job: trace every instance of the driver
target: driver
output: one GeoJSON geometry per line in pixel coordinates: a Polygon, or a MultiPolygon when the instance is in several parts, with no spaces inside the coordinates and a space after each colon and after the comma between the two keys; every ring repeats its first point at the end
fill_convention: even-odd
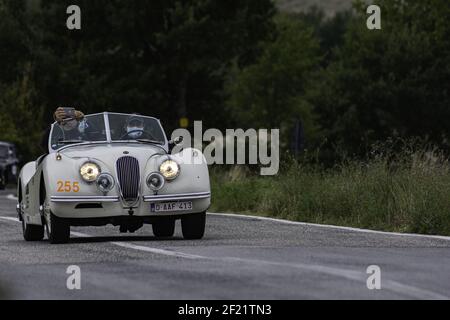
{"type": "Polygon", "coordinates": [[[128,137],[132,139],[137,139],[142,137],[144,133],[144,124],[143,120],[139,117],[135,115],[132,115],[127,119],[126,124],[126,132],[128,137]]]}

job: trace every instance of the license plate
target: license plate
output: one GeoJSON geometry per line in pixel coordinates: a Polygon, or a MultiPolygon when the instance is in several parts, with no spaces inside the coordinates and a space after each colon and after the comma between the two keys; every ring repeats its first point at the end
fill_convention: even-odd
{"type": "Polygon", "coordinates": [[[179,211],[192,210],[192,201],[187,201],[185,202],[173,202],[153,203],[151,205],[151,212],[170,212],[179,211]]]}

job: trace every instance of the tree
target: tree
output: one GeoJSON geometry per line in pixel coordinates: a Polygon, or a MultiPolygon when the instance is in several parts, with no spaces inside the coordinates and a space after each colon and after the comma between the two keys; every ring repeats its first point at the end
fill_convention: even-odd
{"type": "Polygon", "coordinates": [[[320,61],[318,41],[313,37],[313,31],[295,16],[285,15],[279,15],[276,20],[277,24],[277,34],[274,40],[266,42],[263,47],[263,52],[255,64],[237,70],[229,77],[227,90],[229,94],[227,105],[235,121],[235,125],[246,128],[280,128],[284,145],[286,146],[295,121],[300,118],[303,122],[306,130],[306,135],[312,137],[317,129],[314,122],[311,105],[300,99],[303,94],[312,72],[316,69],[320,61]]]}
{"type": "Polygon", "coordinates": [[[36,93],[33,82],[30,78],[29,73],[25,73],[22,79],[10,85],[0,85],[0,118],[0,141],[8,141],[17,144],[19,148],[19,152],[24,159],[33,159],[44,152],[40,149],[42,117],[42,108],[35,104],[36,98],[36,93]]]}
{"type": "Polygon", "coordinates": [[[305,98],[319,115],[319,122],[332,143],[341,144],[343,148],[356,153],[365,152],[367,146],[378,140],[384,140],[391,136],[409,137],[418,136],[427,137],[440,144],[450,133],[448,122],[450,115],[449,103],[450,63],[450,8],[447,0],[401,1],[384,0],[379,2],[382,14],[382,30],[369,31],[366,27],[365,7],[361,2],[355,6],[356,16],[346,34],[344,44],[338,49],[335,60],[318,75],[317,79],[308,88],[305,98]]]}
{"type": "Polygon", "coordinates": [[[220,118],[211,115],[223,115],[221,97],[224,74],[230,63],[236,59],[242,64],[250,63],[257,53],[257,44],[270,33],[273,5],[270,0],[221,1],[217,0],[185,1],[165,0],[143,1],[115,0],[77,1],[82,10],[82,30],[73,32],[64,28],[65,9],[72,1],[49,0],[44,2],[39,20],[42,33],[41,43],[45,44],[41,53],[41,62],[37,67],[39,90],[50,109],[59,104],[81,105],[87,112],[105,110],[138,112],[159,117],[170,127],[175,127],[180,116],[188,116],[192,119],[211,120],[210,125],[222,124],[220,118]]]}

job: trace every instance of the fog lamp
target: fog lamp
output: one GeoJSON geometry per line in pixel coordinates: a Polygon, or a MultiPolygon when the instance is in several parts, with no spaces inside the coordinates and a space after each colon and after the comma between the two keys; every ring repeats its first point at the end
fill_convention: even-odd
{"type": "Polygon", "coordinates": [[[165,183],[165,179],[164,178],[160,173],[155,172],[150,174],[149,175],[146,181],[147,185],[151,190],[155,191],[159,191],[163,187],[165,183]]]}
{"type": "Polygon", "coordinates": [[[102,174],[100,174],[97,179],[96,182],[98,188],[101,192],[106,193],[110,191],[114,188],[115,184],[115,180],[114,179],[110,174],[104,173],[102,174]]]}

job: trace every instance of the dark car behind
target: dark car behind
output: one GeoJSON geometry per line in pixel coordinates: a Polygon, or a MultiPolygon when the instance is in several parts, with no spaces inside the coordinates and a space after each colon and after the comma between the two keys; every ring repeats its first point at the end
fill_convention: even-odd
{"type": "Polygon", "coordinates": [[[15,182],[17,178],[18,170],[19,160],[17,156],[16,148],[14,144],[7,142],[0,142],[0,190],[4,190],[8,183],[15,182]]]}

